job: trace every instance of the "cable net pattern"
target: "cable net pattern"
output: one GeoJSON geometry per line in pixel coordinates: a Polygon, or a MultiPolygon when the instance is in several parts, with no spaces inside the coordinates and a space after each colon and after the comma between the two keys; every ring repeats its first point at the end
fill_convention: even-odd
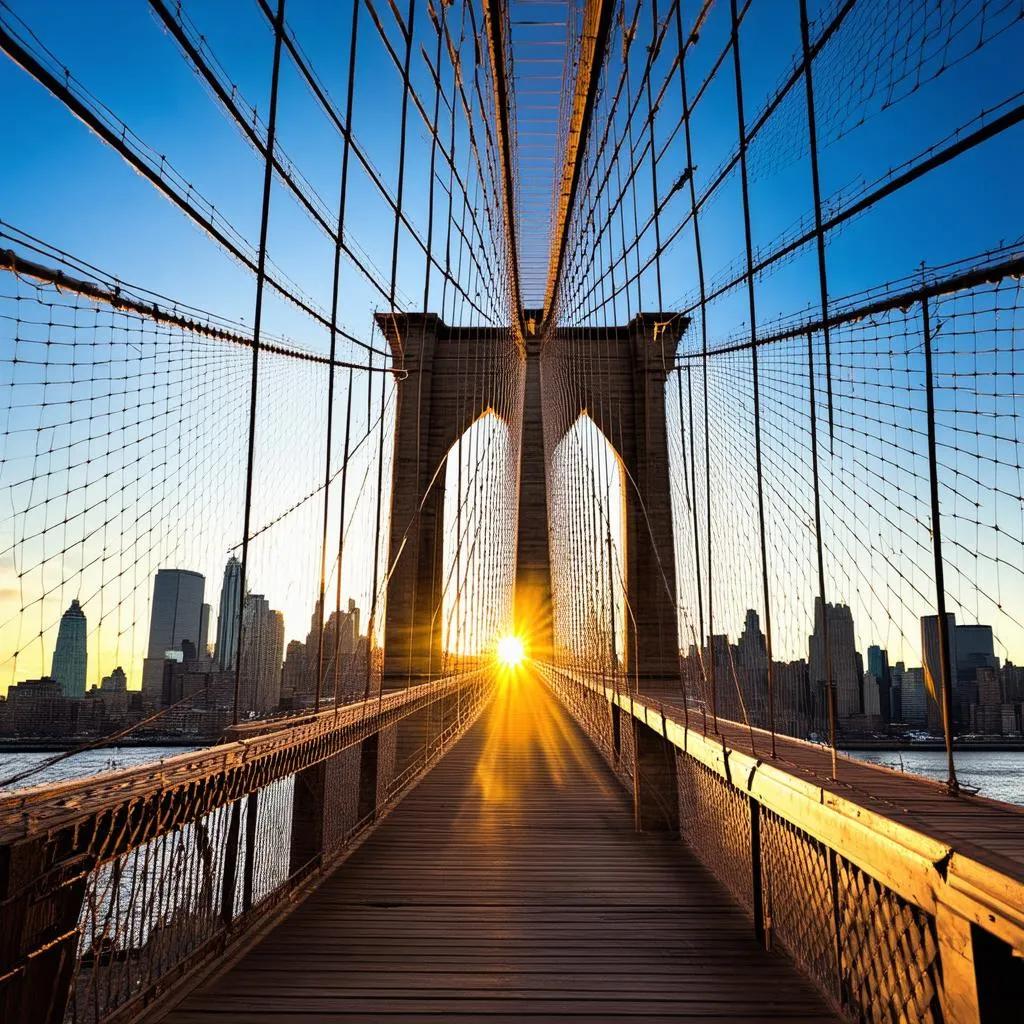
{"type": "Polygon", "coordinates": [[[754,906],[751,873],[751,814],[749,801],[736,789],[703,765],[688,757],[678,757],[676,768],[679,798],[680,831],[687,844],[730,890],[742,906],[749,910],[754,906]]]}
{"type": "MultiPolygon", "coordinates": [[[[0,731],[94,747],[125,738],[223,744],[160,766],[11,795],[0,801],[0,841],[19,868],[4,879],[3,903],[24,925],[0,968],[0,1005],[20,1019],[44,1019],[39,1000],[67,995],[67,1021],[127,1019],[146,1009],[329,868],[471,725],[491,692],[492,676],[478,669],[511,624],[523,376],[515,254],[506,230],[502,144],[493,130],[500,91],[488,52],[488,6],[475,0],[437,5],[349,3],[318,14],[300,0],[235,5],[228,16],[202,4],[154,2],[124,16],[100,11],[75,40],[26,4],[0,4],[0,74],[14,110],[41,111],[36,144],[49,137],[106,161],[87,203],[60,205],[76,181],[41,195],[27,177],[0,224],[0,498],[5,506],[0,555],[0,731]],[[436,638],[425,673],[388,658],[408,607],[436,638]],[[449,332],[424,356],[425,316],[449,332]],[[179,116],[155,125],[145,111],[173,108],[179,116]],[[105,63],[105,41],[117,37],[125,48],[105,63]],[[411,564],[420,584],[413,597],[403,585],[411,564]],[[444,437],[432,450],[418,441],[432,430],[444,437]],[[431,370],[444,378],[431,409],[431,370]],[[144,71],[123,59],[144,54],[144,71]]],[[[6,786],[34,780],[64,754],[2,780],[6,786]]]]}
{"type": "MultiPolygon", "coordinates": [[[[425,616],[442,639],[432,673],[455,672],[492,647],[511,619],[522,377],[514,336],[514,260],[505,231],[493,68],[485,59],[487,18],[480,3],[381,11],[358,0],[331,17],[331,53],[301,4],[258,3],[241,15],[240,30],[261,34],[268,43],[243,52],[214,13],[193,5],[152,3],[152,19],[122,26],[181,86],[195,118],[221,117],[207,139],[211,164],[231,156],[242,204],[222,179],[217,194],[184,170],[193,157],[184,136],[165,150],[126,122],[130,84],[113,76],[100,96],[87,55],[59,51],[60,37],[19,5],[3,5],[0,24],[14,88],[42,90],[55,111],[71,110],[151,187],[151,216],[163,225],[165,204],[202,233],[180,243],[177,221],[165,227],[165,245],[180,244],[218,283],[206,290],[196,276],[159,269],[163,292],[131,284],[59,245],[6,222],[0,225],[4,406],[0,482],[11,517],[0,539],[2,686],[16,695],[0,712],[5,730],[23,735],[187,734],[213,738],[230,722],[362,699],[384,689],[384,635],[392,580],[438,498],[437,543],[445,552],[425,616]],[[421,399],[423,371],[397,318],[426,309],[462,332],[447,349],[456,370],[447,401],[460,412],[457,433],[432,459],[408,512],[392,521],[388,493],[404,474],[394,449],[399,407],[421,399]],[[375,131],[375,112],[388,96],[397,115],[393,139],[375,131]],[[212,310],[189,302],[190,293],[218,301],[212,310]],[[59,642],[65,613],[72,615],[67,644],[59,642]]],[[[112,214],[110,233],[131,259],[133,236],[112,214]]],[[[413,683],[392,669],[387,688],[413,683]]]]}
{"type": "Polygon", "coordinates": [[[1015,734],[1020,729],[1022,632],[1012,606],[1022,592],[1018,408],[1021,236],[1004,162],[1019,142],[1024,111],[1016,84],[997,70],[1024,38],[1024,8],[1002,2],[794,3],[624,4],[605,25],[554,302],[543,321],[542,366],[556,654],[563,664],[678,703],[714,728],[718,717],[829,742],[891,729],[943,731],[942,686],[951,689],[950,730],[1015,734]],[[930,631],[945,620],[962,642],[943,673],[930,631]],[[956,203],[967,180],[988,182],[987,196],[956,203]]]}
{"type": "MultiPolygon", "coordinates": [[[[1019,430],[1022,239],[1015,174],[1024,110],[1015,69],[1024,38],[1021,0],[788,0],[550,5],[542,25],[532,2],[346,3],[321,12],[301,0],[257,0],[224,19],[205,4],[151,0],[145,15],[101,13],[77,48],[26,3],[0,2],[5,97],[60,123],[64,142],[101,141],[115,188],[89,197],[25,177],[0,228],[3,530],[0,534],[0,725],[21,736],[119,737],[286,738],[258,764],[180,763],[163,792],[121,775],[144,794],[65,823],[56,806],[28,825],[10,809],[9,829],[29,864],[2,898],[39,925],[0,973],[28,990],[32,973],[71,979],[70,1020],[97,1020],[139,1005],[221,943],[231,922],[262,911],[324,866],[469,725],[489,689],[478,673],[513,622],[522,481],[542,483],[551,608],[534,609],[544,634],[531,653],[622,779],[640,785],[635,727],[609,706],[607,692],[657,694],[713,734],[720,718],[828,741],[890,727],[1019,733],[1024,725],[1021,437],[1019,430]],[[187,133],[138,117],[137,91],[160,107],[164,86],[181,91],[187,133]],[[153,60],[142,76],[105,57],[108,36],[153,60]],[[964,628],[962,666],[949,652],[946,614],[964,628]],[[526,466],[524,436],[540,417],[537,461],[526,466]],[[531,367],[539,398],[524,416],[531,367]]],[[[819,959],[808,970],[854,1014],[936,1017],[935,923],[813,840],[765,814],[760,858],[777,934],[794,947],[834,922],[835,974],[819,959]],[[809,865],[804,880],[781,880],[775,867],[790,855],[809,865]],[[868,955],[881,944],[891,953],[891,971],[868,955]]],[[[752,806],[735,786],[683,757],[677,771],[683,835],[756,917],[752,806]]]]}

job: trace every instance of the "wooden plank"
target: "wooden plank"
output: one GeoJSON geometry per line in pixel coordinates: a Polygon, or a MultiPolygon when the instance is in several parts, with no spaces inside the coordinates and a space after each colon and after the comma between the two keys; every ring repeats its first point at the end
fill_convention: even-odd
{"type": "Polygon", "coordinates": [[[717,881],[679,842],[662,835],[636,835],[627,795],[579,730],[541,684],[525,677],[515,689],[501,690],[476,726],[384,822],[373,836],[301,906],[229,970],[194,993],[166,1018],[173,1024],[277,1024],[284,1021],[372,1020],[519,1021],[523,1019],[761,1021],[834,1021],[824,1000],[784,955],[761,950],[746,918],[717,881]]]}
{"type": "Polygon", "coordinates": [[[832,777],[831,752],[823,746],[784,736],[777,737],[777,758],[768,759],[769,734],[719,718],[717,736],[700,731],[701,715],[690,712],[691,728],[687,729],[678,680],[646,686],[643,695],[620,693],[605,684],[546,668],[554,683],[560,678],[596,691],[668,737],[673,744],[809,834],[816,837],[907,900],[934,914],[941,903],[990,931],[1024,956],[1024,808],[967,794],[951,794],[942,784],[841,755],[836,779],[832,777]]]}

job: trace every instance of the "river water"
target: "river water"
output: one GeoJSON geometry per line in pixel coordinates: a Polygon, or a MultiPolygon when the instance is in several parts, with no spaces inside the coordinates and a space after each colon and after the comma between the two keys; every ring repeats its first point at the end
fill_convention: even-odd
{"type": "MultiPolygon", "coordinates": [[[[156,747],[109,747],[99,748],[72,755],[14,784],[14,789],[84,777],[152,762],[156,762],[185,753],[194,748],[176,746],[156,747]]],[[[60,752],[0,752],[0,782],[46,762],[56,756],[60,752]]]]}
{"type": "MultiPolygon", "coordinates": [[[[954,752],[955,768],[961,784],[978,790],[979,795],[1024,806],[1024,751],[997,752],[969,750],[954,752]]],[[[876,751],[849,751],[849,756],[913,774],[944,781],[947,777],[946,752],[941,750],[920,750],[876,751]]]]}
{"type": "MultiPolygon", "coordinates": [[[[985,751],[963,751],[954,753],[960,783],[977,789],[981,795],[1017,804],[1024,805],[1024,751],[995,752],[985,751]]],[[[16,788],[98,774],[103,772],[161,760],[187,752],[191,748],[173,747],[125,747],[121,748],[101,748],[74,755],[17,783],[16,788]]],[[[855,758],[942,781],[946,779],[946,754],[940,750],[904,750],[900,751],[858,751],[849,753],[855,758]]],[[[6,753],[0,753],[0,781],[53,758],[53,753],[6,753]]]]}

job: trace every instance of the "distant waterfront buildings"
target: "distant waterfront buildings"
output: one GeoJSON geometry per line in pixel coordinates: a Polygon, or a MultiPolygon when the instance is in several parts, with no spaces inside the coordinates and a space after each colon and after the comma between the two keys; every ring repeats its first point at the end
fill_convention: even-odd
{"type": "Polygon", "coordinates": [[[5,734],[55,737],[67,735],[74,731],[77,714],[81,701],[77,698],[68,698],[59,682],[49,676],[38,679],[22,681],[10,687],[6,699],[0,708],[0,720],[5,734]]]}
{"type": "Polygon", "coordinates": [[[52,661],[51,678],[58,683],[64,696],[74,699],[84,698],[86,682],[87,664],[86,616],[76,598],[62,616],[52,661]]]}
{"type": "Polygon", "coordinates": [[[305,643],[298,641],[289,642],[281,679],[281,698],[283,703],[295,708],[315,704],[318,675],[321,680],[321,696],[333,698],[336,689],[339,699],[362,694],[365,688],[367,665],[367,641],[360,633],[361,612],[354,600],[349,599],[347,609],[332,612],[324,623],[322,604],[317,602],[305,643]]]}
{"type": "MultiPolygon", "coordinates": [[[[734,644],[725,632],[707,637],[702,648],[692,645],[681,657],[681,681],[691,701],[700,701],[710,712],[712,672],[715,684],[714,702],[719,716],[766,727],[773,721],[778,732],[822,738],[829,734],[827,674],[831,674],[835,691],[839,738],[900,736],[907,730],[926,730],[939,737],[943,733],[940,706],[929,694],[925,674],[933,664],[941,696],[941,671],[938,667],[938,621],[936,615],[921,618],[922,666],[909,668],[902,660],[891,664],[887,649],[871,643],[864,657],[857,651],[852,611],[846,604],[816,603],[815,630],[808,639],[808,659],[771,663],[774,698],[772,709],[767,705],[768,661],[765,640],[756,610],[747,610],[740,636],[734,644]],[[827,624],[829,664],[825,660],[825,631],[827,624]]],[[[980,624],[959,625],[949,614],[949,652],[954,694],[954,733],[970,732],[995,736],[1018,736],[1024,733],[1024,669],[1008,663],[1000,669],[991,626],[980,624]]]]}

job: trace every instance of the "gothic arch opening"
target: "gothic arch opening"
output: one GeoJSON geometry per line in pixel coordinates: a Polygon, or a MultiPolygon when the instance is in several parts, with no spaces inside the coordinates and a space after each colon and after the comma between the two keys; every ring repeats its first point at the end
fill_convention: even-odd
{"type": "Polygon", "coordinates": [[[552,450],[549,471],[549,513],[552,559],[552,596],[556,652],[596,670],[613,671],[626,667],[626,641],[629,613],[626,595],[626,540],[625,475],[620,457],[596,423],[584,411],[552,450]]]}
{"type": "Polygon", "coordinates": [[[448,667],[494,652],[499,638],[511,629],[515,575],[517,476],[516,451],[506,422],[489,409],[468,428],[449,450],[445,472],[443,522],[443,575],[441,583],[441,650],[448,667]]]}

